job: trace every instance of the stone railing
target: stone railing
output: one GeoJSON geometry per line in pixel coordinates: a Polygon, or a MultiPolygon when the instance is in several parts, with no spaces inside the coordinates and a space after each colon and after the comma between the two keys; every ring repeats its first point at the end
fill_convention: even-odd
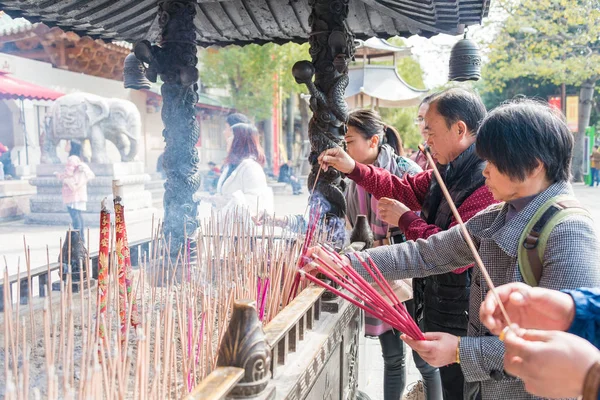
{"type": "Polygon", "coordinates": [[[358,341],[361,324],[360,310],[352,304],[335,299],[336,306],[332,307],[322,300],[323,289],[312,286],[302,292],[262,330],[257,317],[245,315],[243,324],[236,320],[236,309],[243,309],[245,313],[256,315],[256,311],[250,302],[236,302],[232,319],[226,337],[230,335],[234,340],[229,342],[225,339],[219,354],[218,368],[214,371],[188,396],[186,400],[212,400],[232,398],[273,399],[353,399],[356,393],[358,373],[358,341]],[[264,357],[260,351],[248,351],[248,357],[236,358],[222,348],[233,345],[237,348],[247,346],[246,342],[265,343],[269,351],[264,357]],[[267,363],[268,368],[257,368],[257,359],[267,363]],[[323,308],[335,312],[322,312],[323,308]]]}

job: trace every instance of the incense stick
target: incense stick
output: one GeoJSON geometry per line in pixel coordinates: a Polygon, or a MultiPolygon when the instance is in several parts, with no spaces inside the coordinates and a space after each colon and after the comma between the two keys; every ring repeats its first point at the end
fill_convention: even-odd
{"type": "Polygon", "coordinates": [[[511,321],[496,290],[495,286],[486,268],[483,263],[467,229],[452,199],[432,157],[430,153],[429,148],[425,148],[422,144],[419,144],[419,148],[426,156],[433,169],[436,178],[451,209],[456,221],[460,225],[463,236],[467,243],[474,257],[476,262],[496,300],[509,328],[512,324],[511,321]]]}

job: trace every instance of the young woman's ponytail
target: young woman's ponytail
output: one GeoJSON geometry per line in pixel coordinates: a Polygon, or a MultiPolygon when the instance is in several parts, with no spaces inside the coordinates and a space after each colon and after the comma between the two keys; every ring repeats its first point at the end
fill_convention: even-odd
{"type": "Polygon", "coordinates": [[[395,153],[400,156],[404,156],[405,154],[401,137],[398,131],[393,127],[389,125],[385,124],[383,128],[384,133],[384,137],[382,143],[383,144],[387,144],[392,147],[395,153]]]}
{"type": "Polygon", "coordinates": [[[391,146],[397,155],[404,155],[403,143],[399,133],[395,128],[384,123],[381,119],[380,115],[376,111],[365,109],[359,109],[351,112],[349,117],[348,126],[356,128],[363,137],[367,140],[371,139],[374,136],[378,136],[380,139],[379,145],[387,144],[391,146]]]}

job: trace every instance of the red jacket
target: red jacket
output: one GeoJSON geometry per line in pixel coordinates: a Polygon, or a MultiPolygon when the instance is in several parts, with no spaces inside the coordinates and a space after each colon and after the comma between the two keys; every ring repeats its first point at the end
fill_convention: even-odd
{"type": "MultiPolygon", "coordinates": [[[[430,236],[444,230],[433,224],[429,224],[415,213],[421,210],[424,200],[428,192],[433,172],[429,170],[412,176],[406,176],[401,179],[385,170],[374,166],[361,164],[357,162],[355,168],[347,177],[355,182],[379,200],[383,197],[392,198],[401,202],[414,212],[407,212],[398,220],[398,225],[408,240],[426,239],[430,236]]],[[[473,192],[458,208],[458,212],[464,222],[468,221],[473,216],[496,202],[488,188],[484,185],[473,192]]],[[[453,216],[449,228],[458,223],[453,216]]],[[[465,269],[453,271],[460,274],[465,269]]]]}

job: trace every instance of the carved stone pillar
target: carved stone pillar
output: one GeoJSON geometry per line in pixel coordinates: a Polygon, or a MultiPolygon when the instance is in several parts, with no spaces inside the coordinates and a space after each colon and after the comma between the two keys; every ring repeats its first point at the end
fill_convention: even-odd
{"type": "Polygon", "coordinates": [[[244,377],[228,395],[243,398],[255,396],[262,392],[267,387],[270,376],[270,368],[271,350],[268,344],[255,308],[255,302],[251,300],[234,301],[231,319],[227,330],[224,335],[218,354],[217,367],[236,367],[245,369],[244,377]]]}
{"type": "Polygon", "coordinates": [[[152,46],[146,41],[139,42],[135,48],[136,57],[149,65],[146,74],[149,80],[155,82],[158,75],[164,83],[161,89],[163,100],[162,117],[164,125],[163,136],[166,144],[163,161],[167,179],[165,184],[164,205],[165,210],[164,221],[164,236],[171,241],[171,255],[175,257],[185,242],[185,231],[189,237],[193,237],[198,225],[197,220],[197,205],[192,196],[198,190],[201,180],[198,168],[199,157],[195,146],[199,137],[199,128],[195,116],[195,105],[198,100],[198,81],[196,37],[194,21],[197,11],[197,0],[159,0],[159,25],[161,32],[159,46],[152,46]]]}
{"type": "MultiPolygon", "coordinates": [[[[294,65],[292,73],[298,83],[306,84],[311,94],[310,107],[314,114],[309,125],[309,139],[311,143],[311,153],[309,158],[312,168],[308,180],[308,188],[312,188],[319,169],[317,158],[322,151],[337,146],[345,146],[344,139],[348,117],[348,109],[344,97],[344,93],[349,81],[347,67],[354,54],[354,38],[347,28],[345,21],[348,15],[348,0],[308,0],[312,7],[309,22],[312,31],[309,39],[312,62],[300,61],[294,65]]],[[[327,172],[321,171],[316,189],[330,204],[329,214],[344,218],[346,211],[346,203],[343,193],[342,173],[330,168],[327,172]]]]}

